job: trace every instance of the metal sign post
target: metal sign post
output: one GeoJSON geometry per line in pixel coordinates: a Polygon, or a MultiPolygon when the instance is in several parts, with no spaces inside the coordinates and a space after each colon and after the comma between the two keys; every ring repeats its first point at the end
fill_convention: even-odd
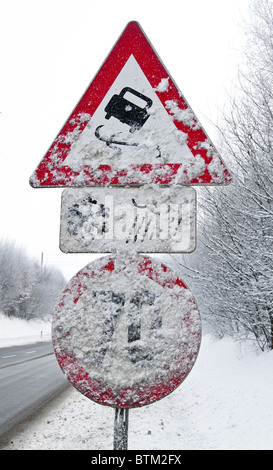
{"type": "Polygon", "coordinates": [[[129,410],[127,407],[126,409],[122,408],[117,408],[115,409],[114,432],[114,450],[127,450],[128,446],[128,428],[129,414],[129,410]]]}

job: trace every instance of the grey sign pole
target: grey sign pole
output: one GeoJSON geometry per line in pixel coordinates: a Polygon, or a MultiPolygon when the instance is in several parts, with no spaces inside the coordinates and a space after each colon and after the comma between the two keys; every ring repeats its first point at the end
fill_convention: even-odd
{"type": "Polygon", "coordinates": [[[114,432],[114,450],[127,450],[128,446],[128,428],[129,414],[129,410],[127,407],[126,409],[122,408],[115,408],[114,432]]]}

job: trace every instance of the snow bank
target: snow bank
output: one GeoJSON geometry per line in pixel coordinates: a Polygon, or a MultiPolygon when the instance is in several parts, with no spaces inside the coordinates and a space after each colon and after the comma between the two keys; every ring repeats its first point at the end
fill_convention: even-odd
{"type": "Polygon", "coordinates": [[[1,313],[0,314],[0,347],[6,347],[24,344],[34,343],[38,341],[51,341],[51,322],[47,321],[37,320],[33,320],[27,321],[22,319],[16,318],[10,318],[1,313]]]}
{"type": "MultiPolygon", "coordinates": [[[[214,340],[209,336],[204,336],[197,361],[193,369],[182,385],[171,394],[159,401],[145,407],[129,410],[129,434],[128,449],[152,450],[273,450],[273,410],[272,403],[273,381],[273,352],[257,354],[245,347],[243,352],[231,339],[214,340]]],[[[113,448],[113,435],[114,409],[94,403],[71,387],[45,408],[33,419],[25,422],[19,428],[17,434],[12,436],[12,442],[4,448],[7,450],[34,450],[53,449],[104,450],[113,448]]]]}

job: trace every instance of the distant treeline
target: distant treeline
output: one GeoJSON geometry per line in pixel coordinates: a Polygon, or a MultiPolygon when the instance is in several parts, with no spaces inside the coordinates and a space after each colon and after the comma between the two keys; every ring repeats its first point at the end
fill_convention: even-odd
{"type": "Polygon", "coordinates": [[[64,277],[60,271],[52,267],[43,267],[41,264],[27,256],[23,248],[17,247],[15,243],[10,241],[0,241],[0,312],[10,317],[15,317],[27,319],[40,318],[47,319],[52,315],[55,305],[66,282],[64,277]]]}

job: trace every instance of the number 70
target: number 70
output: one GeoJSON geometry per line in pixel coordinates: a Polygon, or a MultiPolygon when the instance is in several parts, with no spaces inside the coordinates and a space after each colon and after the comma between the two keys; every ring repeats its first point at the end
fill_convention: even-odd
{"type": "MultiPolygon", "coordinates": [[[[125,303],[125,294],[118,294],[110,290],[106,291],[92,291],[93,300],[104,303],[110,303],[110,314],[106,319],[99,339],[97,342],[93,358],[97,364],[102,364],[106,354],[119,319],[120,315],[123,310],[125,303]]],[[[141,292],[134,295],[129,301],[128,322],[128,350],[131,362],[134,364],[141,361],[151,361],[153,358],[152,350],[145,354],[141,351],[139,345],[131,343],[141,339],[141,314],[143,304],[153,305],[155,300],[156,295],[146,290],[141,292]]],[[[151,326],[152,330],[158,329],[162,327],[162,316],[159,308],[155,310],[154,317],[151,326]]]]}

